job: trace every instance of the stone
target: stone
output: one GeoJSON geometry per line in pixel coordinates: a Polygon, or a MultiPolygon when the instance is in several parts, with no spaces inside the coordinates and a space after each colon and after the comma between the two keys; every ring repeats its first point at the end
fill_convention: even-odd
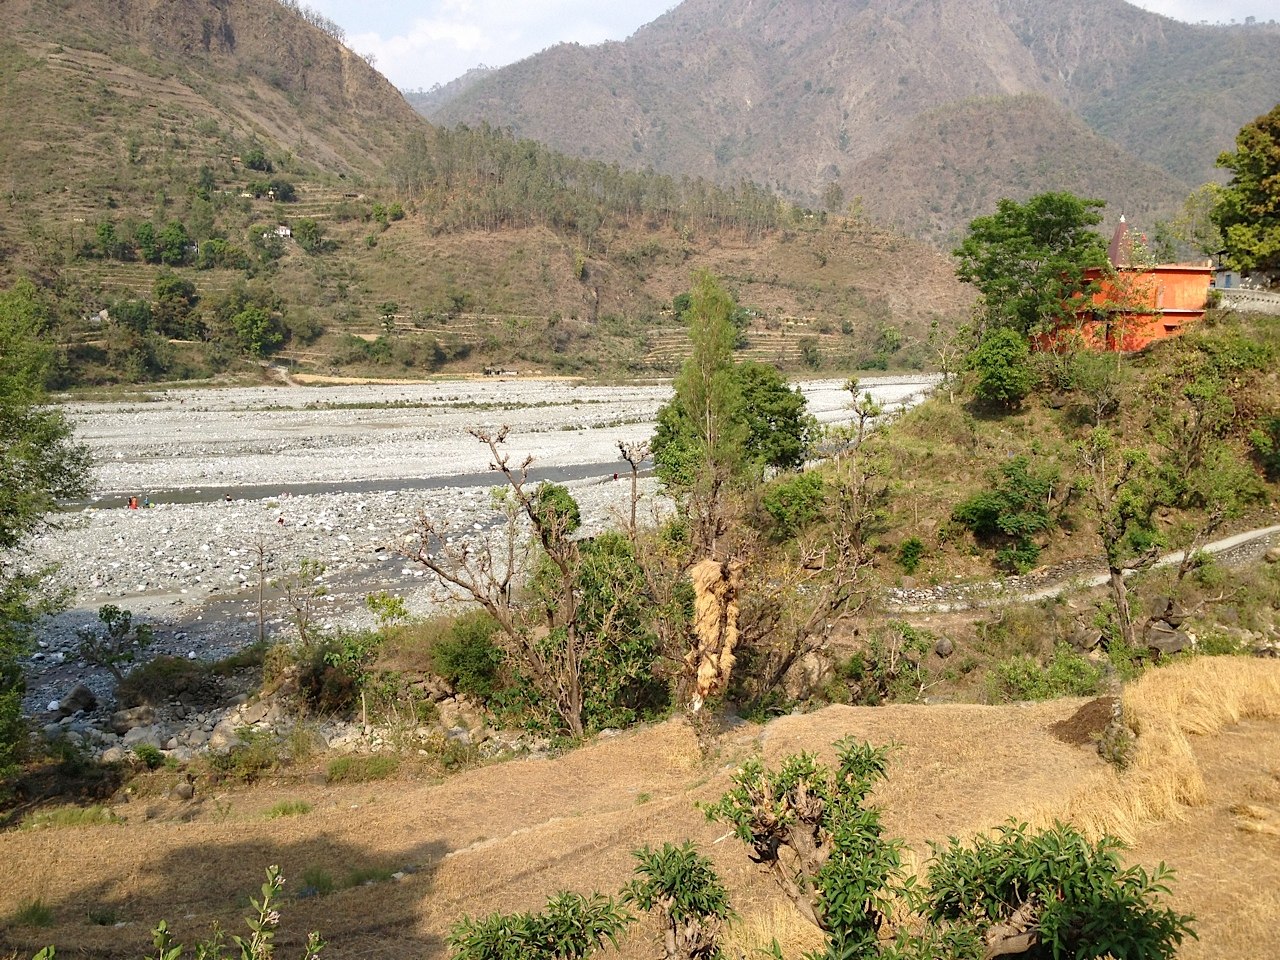
{"type": "Polygon", "coordinates": [[[169,792],[169,798],[178,801],[189,801],[193,799],[195,794],[195,786],[193,782],[188,781],[175,785],[169,792]]]}
{"type": "Polygon", "coordinates": [[[79,711],[90,711],[96,708],[98,704],[97,698],[89,688],[83,683],[77,683],[62,699],[59,704],[58,712],[64,716],[73,714],[79,711]]]}
{"type": "Polygon", "coordinates": [[[266,717],[272,704],[266,700],[260,700],[253,703],[243,705],[239,710],[240,719],[243,724],[252,725],[262,722],[266,717]]]}
{"type": "Polygon", "coordinates": [[[1272,564],[1280,563],[1280,546],[1274,546],[1267,550],[1264,556],[1265,563],[1272,564]]]}
{"type": "Polygon", "coordinates": [[[952,655],[955,650],[955,644],[950,638],[943,636],[938,639],[934,646],[934,651],[937,656],[944,659],[952,655]]]}
{"type": "Polygon", "coordinates": [[[122,735],[134,728],[141,726],[147,726],[155,722],[155,712],[152,707],[145,705],[117,711],[111,715],[111,728],[118,734],[122,735]]]}
{"type": "Polygon", "coordinates": [[[228,717],[216,724],[210,733],[207,742],[208,749],[219,752],[226,752],[241,742],[235,722],[228,717]]]}
{"type": "Polygon", "coordinates": [[[1156,621],[1147,628],[1144,638],[1147,648],[1163,655],[1174,654],[1190,647],[1191,643],[1190,637],[1183,631],[1175,628],[1162,621],[1156,621]]]}
{"type": "Polygon", "coordinates": [[[208,743],[210,738],[210,732],[200,728],[189,730],[185,737],[188,745],[194,748],[202,747],[208,743]]]}
{"type": "Polygon", "coordinates": [[[129,757],[130,753],[120,746],[112,746],[103,751],[100,760],[103,764],[110,764],[123,762],[129,757]]]}
{"type": "Polygon", "coordinates": [[[1074,627],[1069,641],[1073,648],[1080,651],[1092,651],[1101,643],[1102,635],[1099,629],[1095,626],[1081,622],[1074,627]]]}
{"type": "Polygon", "coordinates": [[[162,748],[163,738],[161,727],[153,726],[141,726],[133,727],[124,734],[121,742],[124,747],[131,748],[140,744],[146,744],[158,749],[162,748]]]}

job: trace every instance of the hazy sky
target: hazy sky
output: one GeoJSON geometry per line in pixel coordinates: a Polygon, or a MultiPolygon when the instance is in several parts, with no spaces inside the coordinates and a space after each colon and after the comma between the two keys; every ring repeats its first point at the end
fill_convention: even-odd
{"type": "MultiPolygon", "coordinates": [[[[318,10],[346,29],[348,46],[362,54],[374,53],[377,68],[401,89],[424,88],[449,81],[476,65],[505,66],[561,41],[591,44],[623,39],[677,4],[678,0],[411,0],[299,0],[302,4],[318,10]]],[[[1251,15],[1263,21],[1280,17],[1278,0],[1134,0],[1138,6],[1185,21],[1240,22],[1251,15]]]]}

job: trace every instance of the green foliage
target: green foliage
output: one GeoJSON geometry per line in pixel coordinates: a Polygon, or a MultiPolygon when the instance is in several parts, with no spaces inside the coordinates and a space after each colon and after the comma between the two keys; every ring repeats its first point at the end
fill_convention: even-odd
{"type": "Polygon", "coordinates": [[[925,545],[919,537],[912,536],[902,542],[897,552],[896,557],[897,562],[909,576],[915,573],[925,553],[925,545]]]}
{"type": "Polygon", "coordinates": [[[493,641],[499,625],[486,611],[476,610],[460,616],[453,622],[446,635],[435,640],[431,646],[430,655],[433,672],[446,680],[459,692],[484,701],[493,696],[496,690],[504,655],[502,649],[493,641]]]}
{"type": "Polygon", "coordinates": [[[365,608],[373,613],[380,627],[386,627],[408,619],[409,613],[404,598],[384,590],[365,596],[365,608]]]}
{"type": "Polygon", "coordinates": [[[273,352],[284,341],[284,332],[283,325],[278,317],[260,306],[250,306],[231,317],[230,323],[243,352],[255,357],[263,357],[273,352]]]}
{"type": "Polygon", "coordinates": [[[761,499],[762,506],[775,523],[778,534],[783,538],[793,536],[821,518],[826,494],[824,478],[817,470],[780,477],[766,487],[761,499]]]}
{"type": "Polygon", "coordinates": [[[690,841],[678,846],[667,842],[659,851],[646,846],[632,853],[636,859],[635,878],[624,889],[622,901],[643,911],[658,911],[664,931],[668,960],[718,960],[722,955],[718,941],[722,925],[731,915],[728,893],[709,859],[699,854],[690,841]]]}
{"type": "Polygon", "coordinates": [[[934,636],[903,621],[892,621],[884,629],[878,630],[856,651],[837,667],[833,683],[843,688],[845,695],[837,698],[858,705],[876,706],[886,703],[917,701],[928,678],[924,664],[936,641],[934,636]]]}
{"type": "Polygon", "coordinates": [[[1034,382],[1030,361],[1030,349],[1025,336],[1012,328],[994,328],[987,331],[969,358],[969,365],[977,374],[975,393],[980,402],[1009,409],[1018,407],[1030,392],[1034,382]]]}
{"type": "Polygon", "coordinates": [[[954,254],[960,262],[957,272],[961,280],[975,285],[983,294],[989,324],[1008,328],[1025,336],[1072,318],[1069,301],[1092,290],[1085,270],[1106,264],[1106,243],[1091,228],[1101,222],[1102,201],[1082,199],[1068,193],[1044,193],[1021,204],[1005,198],[999,201],[996,213],[975,219],[970,225],[968,235],[954,254]]]}
{"type": "Polygon", "coordinates": [[[754,471],[795,469],[800,467],[808,457],[819,428],[815,419],[806,412],[807,401],[799,388],[791,388],[775,367],[753,361],[746,361],[733,367],[733,373],[742,399],[741,418],[746,430],[745,449],[747,466],[754,471]]]}
{"type": "MultiPolygon", "coordinates": [[[[37,897],[25,901],[10,918],[11,923],[18,926],[39,927],[48,927],[54,923],[55,917],[53,909],[44,902],[43,898],[37,897]]],[[[53,953],[49,953],[50,959],[53,953]]]]}
{"type": "Polygon", "coordinates": [[[20,280],[0,293],[0,779],[12,770],[22,731],[20,707],[22,680],[17,660],[31,644],[31,628],[39,616],[56,608],[52,598],[43,591],[44,571],[26,569],[21,549],[28,538],[46,528],[59,501],[84,495],[89,485],[89,459],[87,451],[74,441],[72,427],[60,411],[46,403],[45,387],[56,371],[49,309],[42,295],[30,281],[20,280]]]}
{"type": "Polygon", "coordinates": [[[304,815],[311,812],[312,805],[304,801],[291,800],[284,800],[276,803],[264,813],[264,818],[270,820],[304,815]]]}
{"type": "Polygon", "coordinates": [[[1059,476],[1056,466],[1049,465],[1033,468],[1030,456],[1020,455],[1005,463],[990,479],[989,487],[959,504],[953,511],[952,518],[967,527],[980,540],[999,546],[996,558],[1003,568],[1020,573],[1029,571],[1038,560],[1039,548],[1034,538],[1053,529],[1058,522],[1051,508],[1053,491],[1059,476]]]}
{"type": "Polygon", "coordinates": [[[154,770],[165,764],[165,757],[161,750],[148,743],[138,743],[132,748],[133,755],[150,770],[154,770]]]}
{"type": "Polygon", "coordinates": [[[100,805],[91,805],[86,807],[68,806],[36,813],[23,820],[21,829],[26,830],[61,829],[117,824],[124,823],[123,819],[117,816],[109,809],[100,805]]]}
{"type": "Polygon", "coordinates": [[[248,149],[241,154],[241,162],[249,169],[269,173],[273,171],[273,165],[264,152],[260,147],[255,146],[248,149]]]}
{"type": "Polygon", "coordinates": [[[901,841],[884,838],[879,809],[867,803],[872,787],[886,775],[888,751],[847,739],[837,743],[837,767],[831,770],[808,753],[786,757],[777,771],[767,770],[758,759],[749,760],[732,776],[732,788],[718,802],[705,808],[707,817],[727,824],[750,851],[751,858],[776,876],[798,907],[827,935],[828,949],[822,956],[838,959],[876,956],[880,933],[895,903],[908,888],[902,872],[901,841]]]}
{"type": "Polygon", "coordinates": [[[1058,644],[1048,664],[1042,665],[1033,658],[1026,655],[1011,657],[995,664],[989,676],[989,686],[992,699],[998,702],[1010,702],[1051,699],[1066,696],[1094,696],[1099,692],[1104,678],[1104,670],[1065,644],[1058,644]]]}
{"type": "Polygon", "coordinates": [[[330,783],[358,783],[384,780],[395,776],[399,769],[399,758],[392,754],[369,754],[365,755],[347,755],[336,758],[328,764],[326,777],[330,783]]]}
{"type": "Polygon", "coordinates": [[[617,937],[631,920],[613,899],[597,893],[587,896],[565,891],[551,897],[540,913],[493,914],[477,920],[467,916],[452,928],[448,940],[452,960],[579,960],[592,954],[607,942],[615,946],[617,937]]]}
{"type": "Polygon", "coordinates": [[[1262,419],[1257,426],[1250,431],[1248,437],[1254,456],[1263,470],[1268,480],[1273,481],[1280,480],[1280,416],[1270,416],[1262,419]]]}
{"type": "Polygon", "coordinates": [[[548,481],[539,484],[533,498],[534,520],[540,530],[545,530],[552,537],[565,537],[577,531],[581,524],[580,509],[576,500],[565,486],[548,481]]]}
{"type": "Polygon", "coordinates": [[[1109,836],[1091,844],[1073,827],[1060,823],[1047,830],[1032,833],[1025,824],[1010,822],[996,829],[994,836],[978,837],[969,847],[952,838],[945,847],[936,847],[928,875],[928,919],[936,924],[971,927],[980,937],[1016,916],[1035,935],[1025,955],[1034,957],[1121,958],[1172,958],[1181,942],[1192,933],[1192,918],[1160,905],[1159,898],[1168,894],[1171,874],[1161,863],[1150,875],[1140,866],[1121,868],[1119,853],[1124,844],[1109,836]]]}
{"type": "Polygon", "coordinates": [[[1226,187],[1218,191],[1214,219],[1222,232],[1228,262],[1239,270],[1280,270],[1280,103],[1269,112],[1245,125],[1236,136],[1236,151],[1223,153],[1217,160],[1218,166],[1231,170],[1232,178],[1226,187]]]}
{"type": "Polygon", "coordinates": [[[97,611],[102,630],[91,628],[81,628],[76,632],[80,639],[79,654],[88,663],[107,668],[119,683],[124,677],[121,666],[132,662],[154,641],[154,631],[148,624],[133,625],[132,612],[117,607],[113,604],[105,604],[97,611]]]}

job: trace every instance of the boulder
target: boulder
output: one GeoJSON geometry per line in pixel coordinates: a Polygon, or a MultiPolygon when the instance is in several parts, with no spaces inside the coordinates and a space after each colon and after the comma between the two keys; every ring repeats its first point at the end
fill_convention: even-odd
{"type": "Polygon", "coordinates": [[[102,752],[100,759],[103,764],[110,764],[122,762],[129,758],[130,752],[120,746],[112,746],[102,752]]]}
{"type": "Polygon", "coordinates": [[[111,725],[114,732],[123,735],[132,729],[138,727],[151,725],[155,720],[155,712],[152,707],[144,705],[117,711],[111,715],[111,725]]]}
{"type": "Polygon", "coordinates": [[[96,708],[98,704],[97,698],[89,688],[83,683],[78,683],[59,701],[58,712],[61,716],[69,716],[79,711],[90,711],[96,708]]]}
{"type": "Polygon", "coordinates": [[[944,659],[952,655],[955,650],[955,644],[950,638],[943,636],[938,639],[934,646],[934,651],[937,656],[944,659]]]}
{"type": "Polygon", "coordinates": [[[175,785],[169,792],[170,799],[177,801],[189,801],[193,799],[195,794],[195,787],[193,782],[185,782],[175,785]]]}
{"type": "Polygon", "coordinates": [[[207,745],[210,750],[218,752],[226,752],[241,742],[237,729],[236,723],[230,718],[226,718],[215,725],[208,738],[207,745]]]}
{"type": "Polygon", "coordinates": [[[137,726],[129,729],[122,737],[121,745],[126,749],[130,749],[140,744],[146,744],[160,750],[164,739],[162,727],[154,725],[147,726],[137,726]]]}
{"type": "Polygon", "coordinates": [[[1077,622],[1069,638],[1069,642],[1074,649],[1087,652],[1093,650],[1100,644],[1102,637],[1101,631],[1095,626],[1089,623],[1077,622]]]}
{"type": "Polygon", "coordinates": [[[1265,563],[1271,564],[1280,563],[1280,546],[1274,546],[1267,550],[1264,556],[1265,563]]]}
{"type": "Polygon", "coordinates": [[[1163,621],[1157,621],[1148,626],[1144,638],[1147,648],[1161,655],[1167,655],[1179,652],[1191,646],[1191,640],[1187,633],[1171,626],[1163,621]]]}

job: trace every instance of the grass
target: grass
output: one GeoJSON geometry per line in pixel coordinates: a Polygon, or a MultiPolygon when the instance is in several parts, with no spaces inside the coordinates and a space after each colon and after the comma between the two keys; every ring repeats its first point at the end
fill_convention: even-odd
{"type": "Polygon", "coordinates": [[[1188,737],[1208,737],[1244,719],[1280,720],[1280,663],[1252,658],[1226,657],[1197,657],[1152,669],[1127,687],[1122,698],[1123,720],[1136,739],[1128,767],[1122,774],[1108,770],[1071,800],[1063,816],[1094,838],[1106,832],[1132,843],[1141,826],[1181,818],[1187,808],[1203,805],[1209,797],[1188,737]]]}
{"type": "Polygon", "coordinates": [[[123,823],[122,819],[109,809],[99,804],[86,807],[63,807],[34,814],[23,821],[22,830],[61,829],[123,823]]]}
{"type": "Polygon", "coordinates": [[[328,765],[327,778],[330,783],[360,783],[387,779],[395,776],[399,769],[399,757],[389,754],[356,755],[352,754],[336,758],[328,765]]]}
{"type": "Polygon", "coordinates": [[[311,812],[313,808],[311,804],[304,801],[280,801],[267,810],[263,817],[269,820],[305,815],[311,812]]]}
{"type": "Polygon", "coordinates": [[[37,897],[23,903],[10,919],[11,923],[18,926],[42,927],[48,927],[53,925],[55,918],[54,910],[43,902],[43,898],[37,897]]]}

